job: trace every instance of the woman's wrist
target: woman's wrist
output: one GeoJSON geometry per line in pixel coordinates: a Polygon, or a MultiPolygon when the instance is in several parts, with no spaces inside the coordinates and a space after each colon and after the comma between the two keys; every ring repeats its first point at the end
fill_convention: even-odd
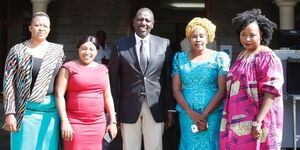
{"type": "Polygon", "coordinates": [[[257,121],[253,121],[252,124],[253,127],[256,127],[261,128],[262,123],[257,121]]]}
{"type": "Polygon", "coordinates": [[[189,108],[185,110],[187,114],[191,114],[193,110],[190,108],[189,108]]]}
{"type": "Polygon", "coordinates": [[[109,112],[109,116],[116,116],[118,114],[116,112],[112,112],[111,115],[109,112]]]}
{"type": "Polygon", "coordinates": [[[114,112],[111,114],[109,114],[109,118],[110,118],[109,124],[117,124],[116,118],[116,114],[118,113],[114,112]]]}
{"type": "Polygon", "coordinates": [[[258,114],[254,121],[261,124],[263,119],[261,119],[263,118],[259,115],[258,114]]]}
{"type": "Polygon", "coordinates": [[[117,121],[110,121],[109,124],[117,124],[117,121]]]}
{"type": "Polygon", "coordinates": [[[205,117],[207,117],[209,113],[208,111],[204,110],[201,114],[205,117]]]}
{"type": "Polygon", "coordinates": [[[5,115],[5,117],[12,116],[14,116],[14,113],[9,113],[5,115]]]}
{"type": "Polygon", "coordinates": [[[61,122],[70,121],[67,119],[61,119],[61,122]]]}

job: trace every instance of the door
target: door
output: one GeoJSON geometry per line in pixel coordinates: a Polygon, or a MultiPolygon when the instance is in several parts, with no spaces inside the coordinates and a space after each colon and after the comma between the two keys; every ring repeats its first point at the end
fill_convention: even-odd
{"type": "Polygon", "coordinates": [[[3,74],[5,62],[6,57],[9,50],[12,46],[25,40],[29,38],[30,33],[28,30],[28,24],[29,26],[31,16],[32,8],[30,0],[1,0],[0,3],[0,49],[1,53],[0,58],[0,91],[2,96],[3,84],[3,74]]]}

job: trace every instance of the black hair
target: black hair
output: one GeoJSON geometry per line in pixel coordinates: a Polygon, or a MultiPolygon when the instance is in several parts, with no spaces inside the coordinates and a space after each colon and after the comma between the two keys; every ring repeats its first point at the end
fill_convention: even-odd
{"type": "Polygon", "coordinates": [[[105,40],[106,38],[107,37],[105,32],[101,30],[100,30],[96,32],[96,37],[99,37],[97,36],[102,35],[105,40]]]}
{"type": "Polygon", "coordinates": [[[95,38],[97,37],[91,36],[85,36],[80,39],[79,40],[77,43],[76,48],[77,49],[83,44],[87,42],[91,42],[92,43],[96,46],[97,50],[99,49],[99,44],[97,39],[95,38]]]}
{"type": "Polygon", "coordinates": [[[139,9],[138,10],[135,15],[133,19],[134,21],[136,19],[138,14],[142,12],[149,12],[150,13],[152,17],[151,17],[154,21],[154,15],[151,9],[147,8],[148,7],[144,7],[139,9]]]}
{"type": "Polygon", "coordinates": [[[31,23],[35,17],[42,16],[47,17],[50,21],[50,18],[47,13],[43,12],[38,12],[34,14],[33,14],[31,19],[31,23]]]}
{"type": "Polygon", "coordinates": [[[261,40],[261,44],[266,46],[269,45],[270,42],[272,38],[272,35],[274,31],[274,29],[277,29],[277,25],[262,14],[260,9],[251,9],[253,10],[249,10],[242,13],[237,14],[237,16],[236,17],[232,19],[232,23],[237,33],[240,34],[241,31],[250,24],[254,22],[255,22],[258,24],[260,32],[262,32],[261,40]]]}

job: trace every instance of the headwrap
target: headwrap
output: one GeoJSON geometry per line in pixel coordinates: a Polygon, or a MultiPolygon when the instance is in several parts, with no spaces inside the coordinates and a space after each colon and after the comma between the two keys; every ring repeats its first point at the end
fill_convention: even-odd
{"type": "Polygon", "coordinates": [[[186,33],[186,37],[189,37],[193,31],[197,26],[203,27],[206,31],[208,39],[208,42],[212,43],[215,37],[216,26],[209,20],[205,18],[196,17],[194,18],[190,21],[186,27],[185,31],[186,33]]]}

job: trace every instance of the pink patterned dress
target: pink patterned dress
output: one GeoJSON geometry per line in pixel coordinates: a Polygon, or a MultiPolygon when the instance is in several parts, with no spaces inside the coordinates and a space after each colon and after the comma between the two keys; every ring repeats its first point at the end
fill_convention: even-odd
{"type": "Polygon", "coordinates": [[[264,50],[249,56],[239,56],[236,61],[231,67],[227,76],[226,87],[227,85],[227,96],[224,108],[220,130],[220,149],[223,150],[279,150],[281,146],[283,121],[283,105],[282,96],[283,74],[282,65],[280,59],[270,50],[264,50]],[[251,133],[252,127],[252,122],[255,121],[257,115],[263,102],[264,92],[268,92],[276,95],[276,96],[271,109],[267,114],[262,123],[262,137],[256,141],[251,133]]]}

